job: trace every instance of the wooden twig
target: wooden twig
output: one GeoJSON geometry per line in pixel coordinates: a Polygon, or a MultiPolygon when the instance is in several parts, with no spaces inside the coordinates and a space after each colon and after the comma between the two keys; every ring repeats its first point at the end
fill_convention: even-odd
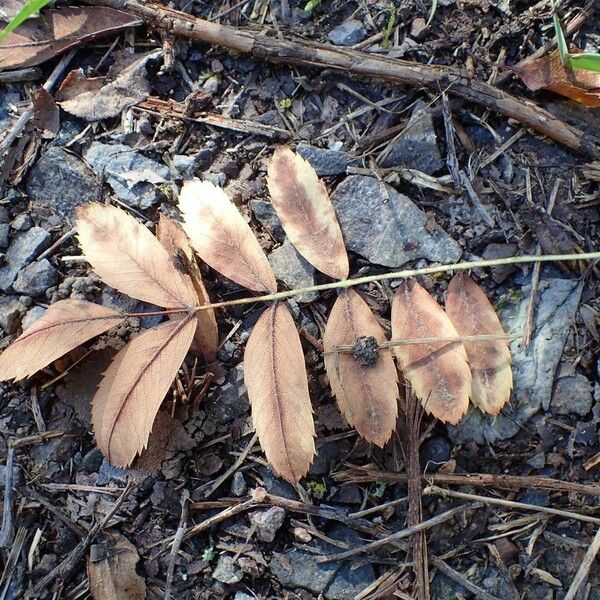
{"type": "Polygon", "coordinates": [[[600,549],[600,530],[599,528],[587,550],[585,555],[573,580],[563,600],[575,600],[577,594],[580,588],[587,578],[591,567],[600,549]]]}
{"type": "Polygon", "coordinates": [[[391,544],[404,538],[409,537],[419,532],[427,530],[443,523],[459,514],[469,510],[473,510],[482,507],[481,503],[476,502],[470,504],[462,505],[451,509],[419,523],[413,526],[391,534],[380,539],[365,545],[356,547],[345,552],[320,557],[315,560],[320,563],[330,562],[350,558],[359,554],[371,552],[387,544],[391,544]]]}
{"type": "Polygon", "coordinates": [[[171,547],[170,555],[164,594],[164,600],[169,600],[171,596],[171,592],[174,575],[175,563],[187,526],[187,522],[189,502],[189,494],[188,490],[184,490],[181,499],[181,514],[178,528],[174,537],[173,543],[171,547]]]}
{"type": "Polygon", "coordinates": [[[0,547],[5,548],[9,547],[12,543],[14,535],[14,521],[13,517],[14,511],[14,502],[13,473],[15,449],[9,446],[7,456],[5,468],[4,495],[2,521],[2,526],[0,532],[0,547]]]}
{"type": "Polygon", "coordinates": [[[596,159],[600,158],[600,148],[597,141],[587,133],[569,125],[548,111],[527,100],[507,93],[490,84],[479,81],[466,71],[439,65],[428,65],[375,55],[353,49],[336,47],[298,39],[283,39],[265,34],[261,31],[249,31],[215,23],[154,3],[143,4],[137,0],[85,0],[91,4],[107,6],[134,14],[157,28],[175,35],[223,47],[271,62],[315,68],[336,70],[350,75],[379,78],[399,84],[419,88],[427,88],[436,92],[446,89],[449,93],[513,119],[571,149],[596,159]]]}
{"type": "MultiPolygon", "coordinates": [[[[432,473],[422,475],[423,480],[432,484],[459,485],[468,485],[476,487],[489,487],[512,490],[519,489],[536,489],[569,493],[576,493],[600,498],[600,484],[594,483],[584,484],[575,482],[565,481],[539,476],[520,476],[500,474],[454,474],[432,473]]],[[[403,483],[407,481],[407,475],[405,474],[359,468],[348,471],[332,475],[336,482],[351,481],[355,483],[378,481],[397,483],[403,483]]]]}
{"type": "Polygon", "coordinates": [[[600,526],[600,519],[591,516],[564,510],[507,500],[504,499],[465,493],[441,488],[431,485],[426,488],[423,492],[424,495],[432,494],[444,497],[451,497],[465,500],[476,501],[481,503],[495,505],[513,509],[540,512],[569,519],[592,523],[600,526]]]}

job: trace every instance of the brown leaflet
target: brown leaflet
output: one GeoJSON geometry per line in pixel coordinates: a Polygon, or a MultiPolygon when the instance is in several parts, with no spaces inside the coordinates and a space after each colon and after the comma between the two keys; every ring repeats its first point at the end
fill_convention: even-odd
{"type": "Polygon", "coordinates": [[[86,301],[67,299],[52,304],[39,319],[9,346],[0,356],[0,380],[12,379],[19,380],[30,376],[83,343],[117,325],[123,321],[124,316],[117,311],[86,301]]]}
{"type": "MultiPolygon", "coordinates": [[[[165,248],[176,266],[182,252],[184,265],[180,265],[190,277],[198,298],[198,305],[210,304],[210,300],[203,281],[202,276],[186,234],[180,224],[161,213],[156,232],[157,238],[165,248]]],[[[198,325],[192,346],[192,350],[201,354],[204,358],[205,362],[209,364],[215,361],[218,348],[218,329],[214,309],[197,311],[198,325]]]]}
{"type": "Polygon", "coordinates": [[[262,447],[275,472],[292,483],[299,481],[307,472],[315,453],[314,437],[315,433],[303,353],[299,336],[292,317],[286,305],[278,302],[271,305],[259,318],[247,342],[244,358],[244,377],[252,410],[252,419],[262,447]]]}
{"type": "Polygon", "coordinates": [[[87,568],[91,597],[95,600],[146,600],[146,585],[144,580],[136,571],[136,565],[140,559],[138,552],[135,546],[122,535],[116,532],[108,531],[103,536],[103,543],[96,543],[91,546],[87,568]]]}
{"type": "Polygon", "coordinates": [[[40,134],[43,139],[53,139],[58,132],[60,125],[60,120],[59,109],[53,97],[42,86],[35,94],[32,101],[33,115],[33,122],[36,129],[40,134]]]}
{"type": "MultiPolygon", "coordinates": [[[[456,424],[467,410],[471,391],[471,375],[464,346],[459,343],[437,342],[433,343],[394,345],[394,352],[399,362],[402,372],[426,410],[442,421],[456,424]]],[[[428,292],[415,281],[406,281],[398,289],[392,302],[392,336],[394,340],[416,339],[437,337],[444,338],[457,338],[458,334],[454,326],[444,311],[428,292]]]]}
{"type": "Polygon", "coordinates": [[[104,374],[93,400],[92,411],[92,422],[97,444],[112,465],[119,467],[129,466],[137,454],[145,448],[157,413],[190,347],[197,325],[197,318],[186,315],[184,319],[171,320],[139,334],[118,353],[104,374]]]}
{"type": "MultiPolygon", "coordinates": [[[[507,339],[500,340],[463,342],[472,372],[472,401],[484,412],[496,415],[509,400],[512,388],[511,356],[507,339]]],[[[467,274],[459,273],[453,277],[448,287],[446,302],[446,310],[459,335],[464,336],[493,334],[504,335],[504,330],[493,307],[483,291],[467,274]]]]}
{"type": "Polygon", "coordinates": [[[562,63],[559,52],[556,50],[542,57],[525,62],[522,66],[515,68],[518,75],[529,89],[533,91],[541,89],[547,89],[576,101],[590,108],[600,108],[600,73],[591,71],[567,69],[562,63]]]}
{"type": "Polygon", "coordinates": [[[134,298],[163,307],[193,307],[196,303],[196,293],[189,277],[181,274],[170,260],[167,252],[150,231],[123,210],[112,206],[93,203],[78,207],[77,212],[77,228],[79,241],[85,255],[94,270],[105,283],[134,298]]]}
{"type": "Polygon", "coordinates": [[[63,6],[56,9],[45,10],[40,17],[29,19],[8,36],[0,45],[0,70],[21,68],[41,64],[68,49],[99,37],[117,32],[143,23],[140,19],[121,11],[105,7],[71,7],[63,6]]]}
{"type": "Polygon", "coordinates": [[[266,257],[253,233],[241,214],[222,189],[207,181],[194,180],[185,182],[180,194],[179,207],[184,217],[183,227],[199,257],[214,269],[235,282],[249,289],[260,292],[276,292],[277,286],[273,272],[266,257]]]}
{"type": "Polygon", "coordinates": [[[273,205],[291,242],[305,259],[319,270],[335,279],[347,279],[349,271],[348,258],[341,231],[334,209],[324,184],[317,176],[312,166],[300,156],[285,147],[279,147],[275,152],[269,164],[267,182],[273,205]]]}
{"type": "Polygon", "coordinates": [[[372,336],[379,342],[385,341],[385,333],[367,304],[355,290],[347,289],[341,292],[333,307],[327,323],[324,336],[325,366],[333,392],[336,397],[341,411],[349,422],[363,438],[381,447],[388,441],[396,425],[398,410],[398,387],[397,374],[390,349],[381,349],[377,362],[372,366],[361,365],[352,353],[344,352],[333,353],[337,345],[353,345],[359,336],[372,336]]]}

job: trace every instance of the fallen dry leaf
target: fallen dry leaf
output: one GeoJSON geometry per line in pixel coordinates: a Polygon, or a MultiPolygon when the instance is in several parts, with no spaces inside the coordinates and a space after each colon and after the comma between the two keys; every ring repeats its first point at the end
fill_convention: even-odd
{"type": "Polygon", "coordinates": [[[85,301],[70,299],[65,299],[52,304],[39,319],[9,346],[0,356],[0,380],[12,379],[19,380],[30,376],[83,343],[117,325],[124,320],[124,316],[117,311],[85,301]]]}
{"type": "Polygon", "coordinates": [[[105,372],[93,400],[92,411],[92,422],[97,444],[112,465],[119,467],[128,467],[137,454],[145,448],[157,413],[190,347],[197,325],[197,319],[188,315],[184,319],[171,320],[139,334],[122,349],[105,372]]]}
{"type": "MultiPolygon", "coordinates": [[[[161,213],[155,235],[168,252],[174,264],[190,276],[198,299],[198,305],[210,304],[210,300],[203,281],[202,276],[186,234],[180,224],[161,213]]],[[[216,358],[218,347],[218,329],[214,309],[197,311],[198,325],[192,346],[193,351],[202,355],[206,363],[211,364],[216,358]]]]}
{"type": "MultiPolygon", "coordinates": [[[[507,339],[500,340],[463,342],[471,369],[472,377],[472,401],[484,412],[497,415],[510,398],[512,383],[511,357],[507,339]]],[[[448,287],[446,301],[446,311],[460,336],[484,335],[489,334],[504,335],[504,331],[495,310],[483,291],[467,274],[459,273],[453,277],[448,287]]]]}
{"type": "Polygon", "coordinates": [[[146,73],[146,66],[149,60],[160,56],[160,52],[154,52],[141,55],[130,55],[127,51],[116,52],[116,61],[110,68],[106,76],[92,77],[86,77],[81,69],[72,70],[64,80],[57,93],[56,98],[60,105],[66,112],[91,122],[119,116],[123,110],[132,106],[144,100],[149,96],[151,89],[146,73]]]}
{"type": "Polygon", "coordinates": [[[139,555],[135,546],[122,535],[116,532],[108,532],[104,534],[106,542],[102,544],[95,544],[90,547],[90,555],[88,561],[88,571],[90,592],[93,600],[146,600],[146,585],[144,579],[136,573],[136,565],[139,560],[139,555]]]}
{"type": "Polygon", "coordinates": [[[279,147],[275,152],[269,164],[267,182],[273,205],[291,242],[305,259],[322,272],[336,279],[347,279],[349,271],[348,258],[341,231],[335,212],[324,183],[319,179],[313,167],[303,158],[286,147],[279,147]]]}
{"type": "Polygon", "coordinates": [[[121,31],[127,28],[137,26],[143,23],[140,19],[121,11],[105,7],[62,7],[45,11],[39,18],[29,19],[8,36],[0,45],[0,69],[4,70],[21,68],[40,64],[54,57],[68,49],[99,37],[121,31]]]}
{"type": "Polygon", "coordinates": [[[55,102],[54,98],[42,87],[35,94],[32,101],[33,115],[33,121],[35,128],[40,132],[42,139],[53,139],[59,131],[60,121],[59,109],[55,102]]]}
{"type": "Polygon", "coordinates": [[[325,355],[325,366],[331,385],[341,411],[349,422],[363,438],[381,447],[388,441],[396,425],[398,409],[398,390],[397,373],[390,349],[380,349],[377,361],[372,365],[361,365],[352,353],[345,352],[333,353],[337,345],[353,345],[360,336],[371,336],[379,342],[385,341],[385,333],[367,304],[355,290],[348,289],[342,291],[334,304],[326,326],[323,340],[325,355]]]}
{"type": "Polygon", "coordinates": [[[315,454],[314,437],[315,433],[304,358],[300,339],[292,317],[285,304],[278,302],[272,304],[260,317],[247,342],[244,357],[244,377],[252,410],[252,419],[262,447],[268,460],[277,474],[294,483],[306,474],[315,454]]]}
{"type": "Polygon", "coordinates": [[[252,290],[262,292],[276,292],[277,286],[271,266],[249,226],[225,192],[220,188],[207,181],[194,180],[185,182],[180,194],[179,207],[185,219],[183,226],[194,248],[202,260],[214,269],[240,285],[252,290]]]}
{"type": "MultiPolygon", "coordinates": [[[[456,424],[467,410],[471,391],[471,375],[464,346],[460,343],[433,342],[432,343],[397,345],[394,350],[404,376],[410,384],[416,396],[420,400],[426,411],[432,414],[441,421],[456,424]]],[[[400,340],[430,338],[457,338],[458,334],[449,317],[428,292],[415,281],[406,281],[396,291],[392,305],[392,336],[394,340],[400,340]]]]}
{"type": "Polygon", "coordinates": [[[518,75],[529,89],[533,91],[541,89],[546,89],[567,97],[591,108],[600,108],[600,73],[591,71],[568,69],[563,66],[558,49],[540,58],[529,61],[515,69],[518,75]]]}
{"type": "Polygon", "coordinates": [[[124,211],[113,206],[91,203],[77,208],[77,229],[79,241],[86,257],[93,269],[105,283],[134,298],[163,307],[193,307],[196,303],[196,293],[189,277],[179,272],[174,265],[165,249],[149,230],[124,211]]]}

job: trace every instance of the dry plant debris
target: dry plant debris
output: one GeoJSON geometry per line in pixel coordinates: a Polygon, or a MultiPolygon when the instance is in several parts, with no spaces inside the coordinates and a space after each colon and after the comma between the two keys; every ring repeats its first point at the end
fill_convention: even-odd
{"type": "MultiPolygon", "coordinates": [[[[162,216],[156,236],[120,208],[92,203],[78,209],[77,233],[84,255],[103,281],[127,295],[165,308],[171,319],[136,336],[118,353],[105,373],[93,400],[92,420],[97,444],[114,466],[128,466],[147,445],[157,412],[192,344],[208,360],[215,359],[217,334],[213,308],[201,309],[210,302],[191,248],[215,270],[253,291],[276,293],[275,275],[250,227],[222,188],[196,180],[184,184],[179,203],[184,219],[183,227],[162,216]]],[[[450,317],[415,280],[401,284],[392,303],[392,334],[398,344],[392,345],[402,373],[427,411],[442,421],[456,424],[468,409],[472,378],[469,360],[474,373],[474,400],[481,410],[496,414],[508,399],[512,383],[507,342],[469,342],[468,351],[457,337],[475,332],[503,335],[500,323],[485,295],[471,279],[458,275],[449,289],[450,317]],[[402,344],[425,338],[442,338],[437,342],[402,344]]],[[[299,334],[287,306],[276,301],[261,315],[248,340],[244,363],[244,374],[255,427],[264,452],[277,474],[294,483],[306,474],[315,454],[315,433],[305,365],[299,334]]],[[[324,337],[326,370],[342,413],[364,439],[383,447],[396,427],[399,391],[392,353],[385,347],[371,364],[358,360],[353,352],[338,352],[340,346],[354,346],[359,338],[370,337],[384,345],[386,335],[366,302],[352,289],[343,289],[334,305],[324,337]]],[[[348,273],[348,259],[335,213],[325,187],[309,164],[286,148],[277,149],[269,167],[269,187],[276,198],[274,206],[286,231],[315,266],[344,279],[348,273]]],[[[125,315],[88,303],[65,301],[55,305],[0,356],[0,377],[18,379],[31,375],[69,350],[121,322],[125,315]]]]}

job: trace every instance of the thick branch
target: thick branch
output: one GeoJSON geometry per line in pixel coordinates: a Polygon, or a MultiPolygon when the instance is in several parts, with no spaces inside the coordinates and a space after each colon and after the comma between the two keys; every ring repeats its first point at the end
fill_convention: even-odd
{"type": "Polygon", "coordinates": [[[288,40],[274,38],[257,31],[249,31],[214,23],[156,4],[143,4],[136,0],[86,0],[91,4],[107,6],[129,12],[142,18],[151,25],[179,36],[220,46],[272,62],[324,69],[333,69],[360,76],[381,78],[396,83],[413,87],[424,87],[436,92],[444,91],[516,120],[523,125],[572,149],[595,159],[600,159],[599,141],[590,135],[565,123],[549,112],[529,101],[509,94],[489,84],[477,80],[465,71],[445,66],[429,65],[395,59],[346,48],[340,48],[299,39],[288,40]]]}

